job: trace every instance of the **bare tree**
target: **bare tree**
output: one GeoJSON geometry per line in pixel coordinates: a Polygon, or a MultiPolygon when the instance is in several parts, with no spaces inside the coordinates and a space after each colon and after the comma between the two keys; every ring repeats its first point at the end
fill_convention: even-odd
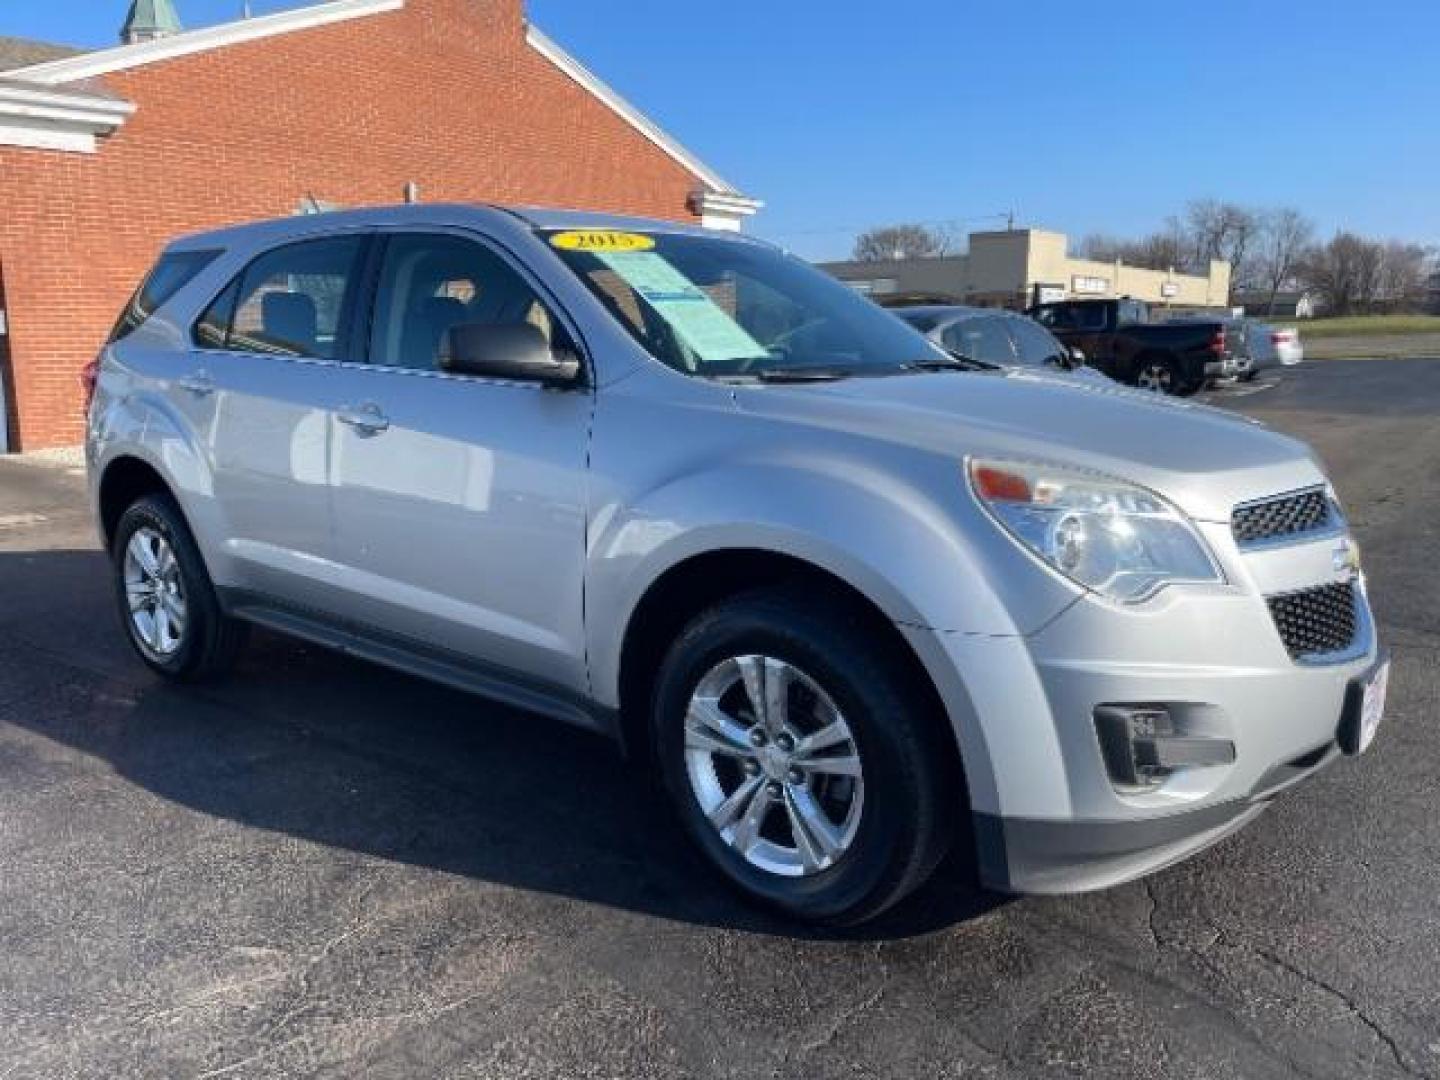
{"type": "Polygon", "coordinates": [[[1150,234],[1137,240],[1126,240],[1102,234],[1092,234],[1081,240],[1078,250],[1081,257],[1104,262],[1119,261],[1127,265],[1164,272],[1182,266],[1184,262],[1181,241],[1171,232],[1162,231],[1150,234]]]}
{"type": "Polygon", "coordinates": [[[1365,311],[1378,291],[1384,246],[1353,233],[1341,231],[1325,244],[1311,248],[1301,263],[1301,276],[1323,299],[1328,315],[1345,316],[1365,311]]]}
{"type": "Polygon", "coordinates": [[[873,228],[863,233],[856,239],[852,257],[857,261],[879,261],[912,258],[938,257],[947,254],[951,246],[950,237],[942,231],[920,224],[899,224],[873,228]]]}
{"type": "Polygon", "coordinates": [[[1131,247],[1131,242],[1108,234],[1093,233],[1083,237],[1077,247],[1077,253],[1080,258],[1101,262],[1126,261],[1124,254],[1131,247]]]}
{"type": "Polygon", "coordinates": [[[1298,210],[1288,207],[1272,210],[1264,215],[1259,241],[1257,273],[1260,281],[1267,292],[1267,316],[1273,316],[1278,294],[1294,278],[1301,259],[1313,240],[1314,224],[1298,210]]]}
{"type": "Polygon", "coordinates": [[[1183,219],[1174,230],[1181,233],[1185,241],[1183,249],[1189,253],[1188,268],[1197,273],[1207,273],[1210,261],[1225,261],[1231,264],[1231,289],[1233,293],[1249,283],[1253,272],[1251,261],[1254,243],[1261,228],[1260,214],[1237,204],[1202,198],[1188,203],[1183,219]]]}
{"type": "Polygon", "coordinates": [[[1392,312],[1421,310],[1424,306],[1428,273],[1428,252],[1423,246],[1391,239],[1383,245],[1377,277],[1378,286],[1371,305],[1392,312]]]}

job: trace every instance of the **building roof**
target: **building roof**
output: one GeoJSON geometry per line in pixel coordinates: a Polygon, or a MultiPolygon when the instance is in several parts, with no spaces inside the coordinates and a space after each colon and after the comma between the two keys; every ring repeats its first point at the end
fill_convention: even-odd
{"type": "MultiPolygon", "coordinates": [[[[81,55],[77,49],[20,63],[10,75],[42,86],[55,87],[218,48],[402,9],[407,0],[328,0],[324,2],[209,27],[171,33],[81,55]]],[[[702,188],[697,197],[698,209],[742,216],[754,213],[762,204],[744,195],[575,58],[531,24],[527,28],[527,44],[699,180],[702,188]]],[[[131,12],[142,7],[170,6],[168,1],[158,6],[150,0],[134,0],[131,12]]]]}
{"type": "Polygon", "coordinates": [[[121,39],[127,41],[181,32],[182,26],[171,0],[132,0],[121,34],[121,39]]]}
{"type": "Polygon", "coordinates": [[[0,36],[0,73],[72,56],[79,54],[82,50],[72,47],[27,39],[0,36]]]}

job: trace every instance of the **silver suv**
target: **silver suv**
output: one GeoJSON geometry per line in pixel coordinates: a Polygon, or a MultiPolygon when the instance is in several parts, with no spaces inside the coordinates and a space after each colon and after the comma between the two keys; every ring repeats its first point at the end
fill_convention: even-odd
{"type": "Polygon", "coordinates": [[[343,213],[248,226],[174,242],[128,305],[92,373],[88,454],[93,500],[130,641],[146,665],[172,679],[211,678],[231,664],[249,624],[259,624],[618,737],[643,768],[654,769],[698,850],[743,892],[799,918],[849,924],[874,916],[923,883],[952,846],[985,886],[1024,893],[1102,888],[1176,862],[1253,819],[1279,792],[1372,739],[1387,682],[1354,546],[1328,481],[1307,447],[1233,415],[1040,372],[986,369],[953,355],[805,263],[761,242],[667,223],[558,212],[434,206],[343,213]]]}

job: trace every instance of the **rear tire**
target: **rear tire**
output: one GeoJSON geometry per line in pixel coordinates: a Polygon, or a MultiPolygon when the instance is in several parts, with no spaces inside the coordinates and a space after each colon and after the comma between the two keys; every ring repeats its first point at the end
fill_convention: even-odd
{"type": "Polygon", "coordinates": [[[1135,373],[1135,385],[1140,389],[1171,396],[1187,396],[1197,391],[1199,386],[1189,386],[1185,380],[1179,364],[1174,357],[1161,353],[1150,353],[1137,359],[1135,373]]]}
{"type": "Polygon", "coordinates": [[[750,898],[796,919],[850,926],[877,916],[926,881],[949,849],[956,815],[965,798],[947,728],[888,642],[879,640],[865,619],[843,604],[821,603],[797,589],[768,589],[726,600],[693,620],[674,643],[661,666],[652,703],[652,739],[664,787],[692,840],[727,880],[750,898]]]}
{"type": "Polygon", "coordinates": [[[231,669],[248,633],[246,625],[223,614],[196,542],[178,507],[168,496],[152,495],[140,499],[125,510],[116,527],[112,553],[112,570],[116,597],[127,638],[142,661],[154,672],[176,681],[193,682],[216,678],[231,669]]]}

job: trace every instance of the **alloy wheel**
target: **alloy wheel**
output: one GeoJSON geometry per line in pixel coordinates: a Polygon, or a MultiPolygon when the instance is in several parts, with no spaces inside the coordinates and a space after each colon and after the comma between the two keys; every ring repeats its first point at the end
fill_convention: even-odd
{"type": "Polygon", "coordinates": [[[1155,363],[1147,366],[1139,373],[1137,380],[1137,386],[1142,389],[1165,394],[1172,393],[1174,388],[1174,376],[1170,367],[1164,364],[1155,363]]]}
{"type": "Polygon", "coordinates": [[[159,531],[143,526],[131,536],[126,546],[123,567],[126,598],[132,627],[141,642],[156,656],[168,657],[176,653],[183,643],[187,622],[187,608],[183,582],[177,560],[169,543],[159,531]]]}
{"type": "Polygon", "coordinates": [[[714,666],[699,682],[690,700],[685,723],[685,759],[691,789],[701,809],[724,842],[755,868],[783,877],[808,877],[834,867],[854,842],[864,805],[864,777],[858,745],[841,711],[814,679],[786,661],[757,655],[731,657],[714,666]]]}

